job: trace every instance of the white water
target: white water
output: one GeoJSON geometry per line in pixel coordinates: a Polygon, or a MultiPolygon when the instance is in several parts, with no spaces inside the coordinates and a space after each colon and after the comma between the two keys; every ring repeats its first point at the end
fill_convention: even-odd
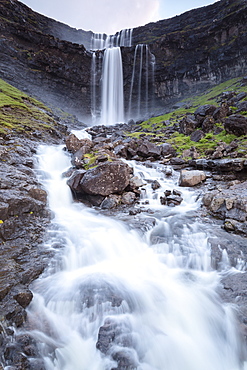
{"type": "Polygon", "coordinates": [[[115,35],[111,36],[108,36],[104,34],[94,34],[92,38],[91,47],[93,51],[92,55],[91,78],[91,104],[92,120],[93,124],[97,123],[97,117],[99,124],[110,125],[122,122],[125,120],[124,109],[124,99],[123,80],[122,59],[120,46],[128,47],[131,46],[132,34],[132,29],[127,29],[121,31],[115,35]],[[97,89],[97,75],[101,75],[101,106],[99,110],[97,107],[96,98],[99,93],[97,89]],[[103,66],[96,58],[101,58],[103,52],[103,66]],[[98,53],[96,57],[96,51],[102,50],[102,53],[98,53]]]}
{"type": "MultiPolygon", "coordinates": [[[[124,353],[136,365],[117,369],[160,370],[240,370],[245,368],[240,360],[242,353],[240,339],[236,331],[232,308],[221,304],[215,290],[219,282],[219,275],[210,269],[210,251],[206,235],[199,224],[192,219],[184,218],[197,206],[194,194],[183,189],[184,202],[175,210],[165,206],[155,227],[143,237],[116,220],[102,216],[95,211],[72,202],[71,195],[65,179],[61,179],[61,173],[70,166],[70,159],[59,147],[41,147],[39,153],[39,172],[43,182],[49,193],[49,202],[55,216],[53,221],[54,227],[47,248],[56,248],[57,256],[46,273],[36,281],[33,287],[34,297],[29,309],[28,315],[33,336],[40,342],[40,350],[45,361],[47,370],[109,370],[118,366],[113,359],[116,353],[124,353]],[[99,329],[106,322],[116,323],[118,330],[114,341],[106,356],[96,349],[99,329]],[[112,305],[109,296],[113,296],[120,300],[118,304],[112,305]]],[[[160,170],[149,169],[139,165],[135,167],[136,173],[142,176],[144,183],[148,177],[157,177],[164,190],[176,187],[176,175],[175,182],[165,179],[160,170]]],[[[145,206],[160,211],[159,201],[154,199],[155,194],[148,184],[142,195],[142,203],[148,198],[150,203],[145,206]]]]}
{"type": "Polygon", "coordinates": [[[154,77],[155,57],[150,51],[148,45],[138,44],[135,48],[134,58],[129,98],[128,117],[138,119],[148,114],[148,112],[152,111],[152,102],[154,81],[154,77]],[[133,99],[133,95],[135,85],[136,87],[136,97],[137,98],[133,99]],[[134,99],[135,105],[133,102],[134,99]]]}
{"type": "Polygon", "coordinates": [[[104,55],[103,63],[102,82],[102,103],[101,120],[101,124],[108,125],[112,125],[117,123],[124,122],[124,104],[123,81],[122,60],[121,51],[120,47],[110,47],[105,50],[104,55]]]}

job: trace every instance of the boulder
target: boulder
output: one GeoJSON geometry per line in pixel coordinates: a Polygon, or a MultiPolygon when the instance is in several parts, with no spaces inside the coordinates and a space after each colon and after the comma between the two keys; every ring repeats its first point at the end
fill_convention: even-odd
{"type": "Polygon", "coordinates": [[[187,170],[181,170],[180,174],[179,183],[180,186],[186,186],[191,187],[197,185],[206,180],[206,175],[204,171],[196,170],[189,171],[187,170]]]}
{"type": "Polygon", "coordinates": [[[196,111],[194,113],[195,116],[199,116],[197,115],[204,117],[208,115],[213,115],[213,114],[217,108],[216,106],[207,104],[208,105],[205,105],[198,107],[196,111]]]}
{"type": "Polygon", "coordinates": [[[67,185],[71,188],[72,192],[79,193],[77,194],[81,193],[81,189],[80,182],[85,174],[86,172],[86,170],[75,170],[72,175],[67,181],[67,185]]]}
{"type": "Polygon", "coordinates": [[[70,134],[67,138],[66,136],[65,143],[67,148],[69,152],[75,153],[83,146],[91,146],[91,148],[93,144],[92,143],[89,139],[78,139],[74,134],[70,134]]]}
{"type": "Polygon", "coordinates": [[[80,182],[80,186],[81,192],[86,194],[107,196],[114,193],[122,193],[129,184],[130,180],[130,170],[128,165],[120,161],[116,161],[112,162],[108,162],[100,164],[97,167],[90,169],[85,173],[80,182]]]}
{"type": "Polygon", "coordinates": [[[172,145],[168,143],[164,143],[160,145],[161,149],[161,155],[164,156],[170,156],[168,155],[172,156],[175,155],[176,151],[172,146],[172,145]]]}
{"type": "Polygon", "coordinates": [[[198,142],[205,136],[205,133],[201,130],[195,130],[191,135],[190,137],[191,141],[198,142]]]}
{"type": "Polygon", "coordinates": [[[162,147],[152,143],[147,140],[144,140],[140,146],[139,148],[138,146],[137,154],[142,157],[146,157],[144,158],[150,157],[159,158],[162,152],[162,147]]]}
{"type": "Polygon", "coordinates": [[[234,114],[226,118],[224,126],[227,133],[236,135],[237,136],[247,135],[247,117],[244,116],[240,114],[234,114]]]}
{"type": "Polygon", "coordinates": [[[191,135],[193,133],[197,126],[197,122],[193,119],[189,117],[185,116],[179,123],[180,133],[187,135],[191,135]]]}

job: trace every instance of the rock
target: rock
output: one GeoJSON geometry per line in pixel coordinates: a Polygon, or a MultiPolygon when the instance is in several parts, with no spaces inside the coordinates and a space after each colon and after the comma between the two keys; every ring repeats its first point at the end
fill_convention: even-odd
{"type": "Polygon", "coordinates": [[[195,142],[199,142],[205,135],[205,133],[201,130],[196,130],[193,132],[192,133],[190,137],[191,140],[195,142]]]}
{"type": "Polygon", "coordinates": [[[123,158],[127,158],[128,155],[127,148],[125,145],[121,144],[119,145],[117,145],[114,149],[114,153],[118,156],[122,157],[123,158]]]}
{"type": "Polygon", "coordinates": [[[80,183],[82,179],[86,172],[86,170],[75,170],[72,175],[67,181],[68,186],[71,188],[72,192],[79,194],[81,193],[81,188],[80,183]]]}
{"type": "Polygon", "coordinates": [[[206,117],[202,123],[202,131],[206,133],[207,133],[213,130],[214,125],[215,121],[213,117],[209,116],[207,117],[206,117]]]}
{"type": "Polygon", "coordinates": [[[247,110],[247,101],[242,101],[244,102],[240,102],[236,104],[237,108],[237,112],[236,110],[237,113],[243,112],[246,112],[247,110]]]}
{"type": "Polygon", "coordinates": [[[222,103],[221,106],[216,109],[213,114],[213,118],[217,121],[222,121],[222,119],[229,115],[231,111],[228,104],[224,103],[222,103]]]}
{"type": "Polygon", "coordinates": [[[180,175],[179,182],[179,186],[186,186],[191,187],[197,185],[206,180],[206,175],[204,171],[196,170],[191,171],[185,170],[181,170],[180,175]]]}
{"type": "Polygon", "coordinates": [[[105,198],[101,204],[101,208],[104,209],[111,209],[116,207],[120,204],[121,200],[121,196],[114,194],[110,194],[109,196],[105,198]]]}
{"type": "Polygon", "coordinates": [[[86,146],[84,147],[92,146],[92,142],[88,139],[78,139],[74,134],[70,134],[67,138],[66,136],[65,143],[67,148],[70,153],[71,151],[74,155],[81,147],[86,146]]]}
{"type": "Polygon", "coordinates": [[[192,134],[195,130],[197,126],[197,121],[194,119],[190,118],[186,116],[179,122],[179,125],[180,133],[184,134],[188,136],[192,134]]]}
{"type": "Polygon", "coordinates": [[[23,308],[26,308],[32,300],[33,296],[32,292],[28,289],[27,288],[23,288],[16,292],[13,297],[23,308]]]}
{"type": "Polygon", "coordinates": [[[92,141],[91,141],[88,139],[82,139],[84,140],[80,140],[81,144],[80,148],[75,152],[72,159],[72,163],[75,167],[79,168],[83,167],[83,163],[82,161],[84,157],[84,155],[90,153],[91,150],[93,146],[92,141]]]}
{"type": "Polygon", "coordinates": [[[184,199],[180,196],[176,195],[171,195],[167,197],[167,205],[170,206],[175,206],[180,205],[183,200],[184,199]]]}
{"type": "Polygon", "coordinates": [[[246,226],[247,216],[247,181],[242,183],[237,183],[227,188],[220,190],[216,190],[209,192],[205,194],[202,200],[203,204],[210,212],[218,218],[225,220],[225,229],[229,231],[233,231],[237,233],[246,234],[247,232],[246,226]]]}
{"type": "Polygon", "coordinates": [[[140,146],[139,148],[138,146],[137,153],[138,155],[145,158],[150,157],[159,158],[161,155],[162,151],[162,147],[152,143],[147,140],[144,140],[140,146]]]}
{"type": "Polygon", "coordinates": [[[142,179],[137,176],[132,176],[130,179],[129,185],[129,189],[132,191],[136,192],[137,189],[138,191],[139,192],[138,188],[144,185],[144,184],[142,180],[142,179]]]}
{"type": "Polygon", "coordinates": [[[160,145],[161,149],[161,156],[165,156],[165,157],[170,155],[171,156],[175,155],[176,151],[175,150],[172,146],[172,145],[168,143],[165,143],[160,145]]]}
{"type": "Polygon", "coordinates": [[[121,202],[122,203],[128,205],[130,205],[134,203],[136,199],[136,194],[133,192],[126,192],[122,195],[121,202]]]}
{"type": "Polygon", "coordinates": [[[160,199],[160,203],[163,205],[166,205],[167,203],[167,197],[166,196],[162,197],[161,195],[160,199]]]}
{"type": "Polygon", "coordinates": [[[230,134],[235,134],[233,135],[239,136],[246,135],[247,133],[247,117],[245,117],[242,115],[238,114],[234,114],[226,118],[224,125],[226,132],[230,134]]]}
{"type": "Polygon", "coordinates": [[[152,189],[155,190],[156,190],[161,187],[160,183],[156,180],[154,180],[151,185],[152,189]]]}
{"type": "Polygon", "coordinates": [[[120,161],[116,161],[114,162],[109,162],[100,164],[95,168],[90,169],[85,173],[80,181],[80,186],[81,192],[86,194],[107,196],[113,193],[122,193],[127,186],[129,185],[130,181],[130,170],[128,165],[120,161]]]}

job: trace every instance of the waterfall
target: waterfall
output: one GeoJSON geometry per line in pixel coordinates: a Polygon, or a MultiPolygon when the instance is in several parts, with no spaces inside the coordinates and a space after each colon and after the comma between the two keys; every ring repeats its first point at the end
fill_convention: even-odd
{"type": "Polygon", "coordinates": [[[121,52],[120,47],[110,47],[105,50],[103,63],[102,82],[102,101],[101,120],[101,124],[110,125],[115,124],[120,122],[124,122],[124,106],[123,83],[123,78],[122,63],[121,52]]]}
{"type": "Polygon", "coordinates": [[[131,82],[129,98],[128,117],[129,119],[132,118],[138,119],[149,115],[150,111],[152,108],[154,79],[155,57],[150,51],[148,45],[138,44],[135,48],[131,82]],[[134,97],[134,89],[137,91],[134,97]]]}
{"type": "Polygon", "coordinates": [[[69,188],[61,174],[70,166],[70,158],[61,147],[41,146],[38,152],[39,166],[37,170],[40,178],[49,194],[49,204],[54,215],[47,247],[57,252],[48,270],[33,285],[34,298],[28,310],[29,333],[40,343],[39,350],[44,361],[46,370],[108,370],[114,369],[143,370],[247,370],[244,366],[241,340],[236,328],[233,309],[221,302],[216,291],[220,277],[210,266],[210,248],[207,238],[207,230],[190,215],[199,205],[195,194],[186,188],[182,189],[183,201],[180,206],[173,208],[159,205],[159,193],[177,187],[178,175],[174,172],[171,178],[164,178],[164,165],[149,168],[131,161],[135,175],[142,177],[145,182],[140,202],[143,210],[135,224],[141,224],[143,219],[150,219],[152,226],[142,235],[130,226],[136,219],[125,215],[128,224],[100,215],[97,211],[73,202],[69,188]],[[157,179],[162,187],[154,191],[151,186],[152,179],[157,179]],[[159,217],[155,219],[157,210],[159,217]]]}
{"type": "MultiPolygon", "coordinates": [[[[125,121],[124,106],[123,75],[121,50],[120,47],[130,47],[132,40],[132,29],[127,29],[119,32],[114,35],[96,34],[93,35],[91,43],[92,56],[91,79],[91,105],[92,119],[93,123],[97,123],[97,116],[100,124],[110,125],[125,121]],[[97,106],[97,74],[101,75],[100,81],[101,87],[101,97],[100,110],[97,106]],[[103,66],[100,62],[96,68],[97,61],[96,50],[101,50],[103,54],[103,66]]],[[[102,56],[99,53],[99,58],[102,56]]]]}

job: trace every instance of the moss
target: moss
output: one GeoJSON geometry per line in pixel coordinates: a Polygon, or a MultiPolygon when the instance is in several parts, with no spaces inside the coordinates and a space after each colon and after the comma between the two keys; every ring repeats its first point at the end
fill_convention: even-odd
{"type": "Polygon", "coordinates": [[[29,133],[36,130],[45,130],[50,129],[52,125],[56,124],[55,120],[51,117],[51,110],[42,103],[37,100],[30,97],[26,94],[0,79],[0,133],[5,134],[10,131],[25,132],[29,133]]]}

